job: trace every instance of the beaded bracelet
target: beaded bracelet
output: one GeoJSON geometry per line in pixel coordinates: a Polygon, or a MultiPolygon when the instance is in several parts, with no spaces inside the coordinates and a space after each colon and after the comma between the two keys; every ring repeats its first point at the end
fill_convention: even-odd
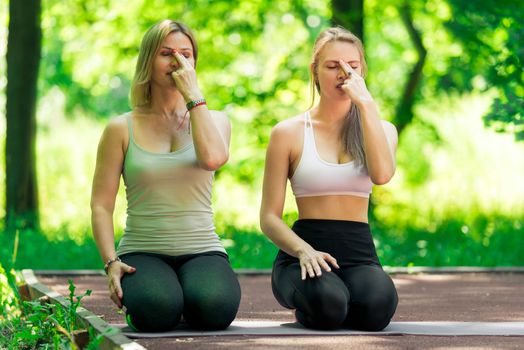
{"type": "Polygon", "coordinates": [[[113,259],[109,259],[106,263],[104,267],[104,270],[107,276],[108,273],[108,270],[111,264],[118,261],[119,262],[121,262],[121,259],[118,257],[117,257],[113,259]]]}
{"type": "Polygon", "coordinates": [[[193,100],[189,101],[186,105],[187,110],[189,111],[192,109],[201,105],[206,105],[206,101],[203,97],[202,99],[193,100]]]}

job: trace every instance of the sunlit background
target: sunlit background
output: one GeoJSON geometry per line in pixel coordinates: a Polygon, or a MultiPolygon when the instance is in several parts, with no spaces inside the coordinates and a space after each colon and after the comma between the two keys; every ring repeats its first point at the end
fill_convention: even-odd
{"type": "MultiPolygon", "coordinates": [[[[230,162],[217,173],[213,198],[217,230],[227,248],[235,267],[270,268],[276,249],[260,232],[258,218],[265,151],[271,127],[279,121],[302,112],[310,106],[308,67],[314,39],[321,30],[329,26],[332,14],[330,1],[169,1],[109,0],[103,1],[43,0],[43,49],[40,67],[37,144],[37,169],[42,231],[20,233],[18,243],[2,238],[2,259],[15,256],[16,267],[47,268],[99,268],[101,264],[92,240],[89,201],[97,144],[107,120],[129,110],[127,97],[141,36],[150,25],[163,18],[180,19],[194,29],[200,48],[197,71],[200,85],[211,109],[225,110],[232,122],[233,133],[230,162]],[[57,259],[42,259],[43,254],[53,254],[57,259]]],[[[499,92],[479,73],[462,71],[454,64],[468,50],[444,25],[453,19],[452,7],[461,1],[413,1],[412,17],[428,53],[414,109],[414,118],[402,132],[397,155],[397,172],[390,184],[374,188],[370,216],[378,252],[384,265],[486,265],[520,265],[524,263],[523,235],[524,201],[524,141],[517,141],[513,132],[497,132],[483,122],[499,92]],[[446,78],[462,74],[472,82],[468,88],[446,83],[446,78]]],[[[417,53],[403,24],[395,1],[365,0],[365,44],[369,68],[368,86],[380,107],[384,119],[393,120],[408,75],[417,59],[417,53]]],[[[6,0],[1,0],[0,8],[0,114],[5,115],[6,61],[8,6],[6,0]]],[[[5,118],[0,118],[0,217],[5,216],[5,118]]],[[[117,237],[121,236],[125,220],[125,199],[122,182],[115,214],[117,237]]],[[[284,219],[290,224],[297,216],[293,198],[289,190],[284,219]]],[[[502,31],[494,30],[493,44],[503,43],[507,39],[502,31]]]]}

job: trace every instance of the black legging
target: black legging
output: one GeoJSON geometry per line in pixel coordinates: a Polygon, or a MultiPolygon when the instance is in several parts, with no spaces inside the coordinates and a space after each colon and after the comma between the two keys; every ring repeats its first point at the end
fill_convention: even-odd
{"type": "Polygon", "coordinates": [[[235,317],[239,306],[241,293],[238,280],[230,266],[227,255],[221,252],[208,252],[174,257],[149,253],[129,253],[121,256],[122,261],[136,268],[136,272],[132,274],[127,274],[122,278],[123,304],[126,308],[127,320],[130,326],[140,331],[147,331],[151,332],[171,330],[179,323],[182,315],[187,323],[194,328],[206,330],[218,330],[227,328],[235,317]]]}
{"type": "Polygon", "coordinates": [[[378,260],[368,224],[350,221],[303,219],[296,222],[291,229],[317,250],[327,252],[336,258],[340,269],[332,268],[332,272],[322,271],[321,277],[301,279],[300,265],[297,259],[280,250],[273,265],[272,281],[273,293],[281,305],[295,310],[296,318],[303,325],[310,328],[331,329],[342,327],[371,331],[381,330],[388,325],[396,309],[398,298],[395,287],[391,279],[383,270],[378,260]]]}

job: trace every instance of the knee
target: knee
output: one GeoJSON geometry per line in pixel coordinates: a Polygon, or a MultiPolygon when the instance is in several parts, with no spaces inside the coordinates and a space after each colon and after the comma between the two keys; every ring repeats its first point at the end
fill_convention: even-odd
{"type": "Polygon", "coordinates": [[[184,317],[190,326],[194,328],[206,330],[221,330],[227,328],[232,322],[236,316],[240,301],[240,289],[239,291],[226,295],[219,293],[207,293],[203,295],[193,295],[185,298],[184,309],[184,317]]]}
{"type": "Polygon", "coordinates": [[[144,296],[135,302],[131,303],[124,303],[127,309],[126,311],[128,324],[133,328],[139,331],[154,332],[167,331],[173,329],[180,321],[184,303],[168,296],[160,296],[144,296]]]}
{"type": "Polygon", "coordinates": [[[296,315],[299,322],[305,326],[310,328],[325,329],[334,329],[339,327],[345,319],[347,314],[349,298],[349,294],[346,288],[324,283],[317,283],[311,288],[307,288],[303,295],[297,291],[295,295],[296,315]]]}
{"type": "Polygon", "coordinates": [[[388,293],[372,293],[366,299],[353,304],[350,304],[347,321],[348,325],[352,328],[368,331],[379,331],[385,328],[390,322],[396,310],[398,302],[398,297],[396,291],[394,290],[388,293]]]}

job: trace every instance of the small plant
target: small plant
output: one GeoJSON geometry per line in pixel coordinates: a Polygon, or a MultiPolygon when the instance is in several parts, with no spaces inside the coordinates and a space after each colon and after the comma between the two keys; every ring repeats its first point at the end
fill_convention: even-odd
{"type": "MultiPolygon", "coordinates": [[[[76,322],[76,313],[82,299],[92,293],[90,289],[81,295],[75,295],[76,287],[71,279],[69,282],[69,291],[68,302],[65,306],[57,303],[53,303],[46,297],[31,301],[22,301],[16,286],[16,280],[13,273],[7,273],[0,264],[0,299],[2,310],[0,317],[0,349],[79,349],[74,339],[79,327],[76,322]]],[[[86,345],[86,349],[96,349],[102,340],[101,336],[97,336],[91,327],[88,331],[90,342],[86,345]]]]}
{"type": "Polygon", "coordinates": [[[87,290],[84,294],[77,296],[75,293],[76,287],[72,279],[68,279],[69,289],[69,294],[68,298],[69,304],[66,310],[67,318],[64,318],[64,322],[67,326],[67,330],[71,333],[76,327],[76,312],[81,303],[81,299],[86,296],[90,296],[92,292],[91,290],[87,290]]]}

